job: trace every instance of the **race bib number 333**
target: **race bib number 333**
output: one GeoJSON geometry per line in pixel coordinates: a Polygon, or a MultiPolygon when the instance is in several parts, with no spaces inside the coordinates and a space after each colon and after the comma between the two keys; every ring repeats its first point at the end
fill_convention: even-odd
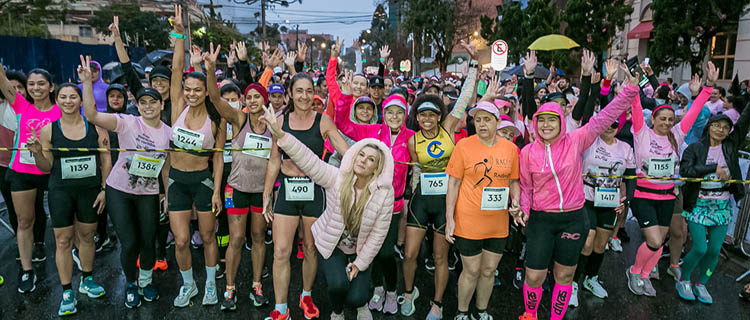
{"type": "Polygon", "coordinates": [[[482,193],[481,210],[506,210],[508,207],[509,192],[509,188],[507,187],[500,188],[496,187],[484,187],[482,193]]]}

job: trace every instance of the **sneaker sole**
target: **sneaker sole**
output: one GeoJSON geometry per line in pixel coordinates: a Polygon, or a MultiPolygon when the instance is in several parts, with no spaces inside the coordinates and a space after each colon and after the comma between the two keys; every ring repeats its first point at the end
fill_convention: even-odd
{"type": "Polygon", "coordinates": [[[676,283],[675,284],[675,288],[677,292],[679,297],[684,300],[689,301],[694,301],[697,299],[694,297],[691,299],[682,295],[682,294],[678,288],[679,288],[679,282],[678,282],[676,283]]]}
{"type": "Polygon", "coordinates": [[[253,297],[255,296],[252,296],[248,299],[252,301],[254,306],[256,307],[260,307],[268,304],[268,300],[266,300],[259,302],[253,297]]]}
{"type": "Polygon", "coordinates": [[[135,306],[131,306],[127,304],[127,301],[125,304],[126,307],[130,309],[134,309],[140,307],[141,305],[141,301],[139,300],[138,304],[135,306]]]}
{"type": "Polygon", "coordinates": [[[710,305],[712,304],[712,301],[706,301],[702,299],[699,298],[695,299],[702,303],[710,305]]]}
{"type": "Polygon", "coordinates": [[[593,289],[585,285],[583,287],[593,295],[598,298],[603,299],[607,298],[608,297],[607,295],[601,296],[596,293],[593,289]]]}
{"type": "Polygon", "coordinates": [[[77,309],[75,309],[71,311],[59,312],[58,313],[59,316],[68,316],[73,315],[77,313],[77,309]]]}
{"type": "Polygon", "coordinates": [[[107,293],[105,292],[104,292],[100,295],[96,295],[92,294],[87,290],[82,287],[79,286],[79,293],[87,295],[90,298],[94,299],[99,298],[105,295],[107,293]]]}
{"type": "Polygon", "coordinates": [[[413,296],[411,300],[411,312],[407,313],[404,313],[403,310],[404,310],[402,306],[401,310],[402,312],[401,313],[402,315],[408,317],[414,314],[415,310],[415,306],[414,302],[419,296],[419,292],[417,288],[415,287],[413,296]]]}
{"type": "Polygon", "coordinates": [[[187,301],[188,302],[184,305],[178,305],[173,303],[173,304],[175,307],[179,307],[181,308],[186,307],[190,305],[192,299],[198,295],[198,290],[195,290],[193,294],[191,294],[187,301]]]}

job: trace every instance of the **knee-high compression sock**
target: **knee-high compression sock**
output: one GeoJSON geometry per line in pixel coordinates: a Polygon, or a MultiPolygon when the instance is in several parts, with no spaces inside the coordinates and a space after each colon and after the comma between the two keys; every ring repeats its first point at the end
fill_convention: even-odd
{"type": "Polygon", "coordinates": [[[572,284],[562,285],[555,283],[553,291],[552,299],[551,312],[550,320],[562,320],[567,310],[569,301],[571,296],[572,288],[572,284]]]}
{"type": "Polygon", "coordinates": [[[589,277],[593,277],[597,275],[601,266],[603,259],[604,253],[600,253],[592,252],[588,259],[588,261],[585,267],[584,274],[589,277]]]}
{"type": "MultiPolygon", "coordinates": [[[[639,247],[636,253],[635,263],[633,265],[630,270],[631,273],[638,274],[642,273],[644,267],[653,253],[653,250],[650,249],[645,241],[639,246],[639,247]]],[[[650,272],[651,270],[646,271],[650,272]]]]}
{"type": "Polygon", "coordinates": [[[589,256],[581,254],[579,257],[579,259],[574,276],[573,281],[577,282],[581,280],[582,276],[584,273],[584,268],[588,265],[589,257],[589,256]]]}
{"type": "Polygon", "coordinates": [[[651,257],[648,259],[641,272],[641,278],[647,278],[651,272],[658,263],[659,259],[660,260],[663,249],[663,246],[661,246],[657,249],[652,248],[648,245],[647,247],[652,253],[651,257]]]}
{"type": "Polygon", "coordinates": [[[524,302],[525,312],[536,316],[538,309],[539,304],[541,300],[543,291],[542,286],[535,288],[530,287],[524,282],[523,286],[524,302]]]}

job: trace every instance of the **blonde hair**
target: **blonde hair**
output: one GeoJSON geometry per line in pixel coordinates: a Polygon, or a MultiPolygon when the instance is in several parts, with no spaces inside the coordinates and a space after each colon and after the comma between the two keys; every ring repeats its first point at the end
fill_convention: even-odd
{"type": "Polygon", "coordinates": [[[353,169],[344,173],[344,178],[340,188],[340,200],[341,214],[343,218],[345,227],[352,235],[358,235],[360,229],[361,221],[365,206],[371,195],[369,185],[373,183],[382,172],[385,161],[385,156],[382,150],[376,144],[367,144],[357,151],[358,152],[368,147],[377,150],[379,157],[377,167],[367,182],[366,186],[361,192],[360,197],[355,199],[354,184],[357,177],[354,173],[353,169]]]}

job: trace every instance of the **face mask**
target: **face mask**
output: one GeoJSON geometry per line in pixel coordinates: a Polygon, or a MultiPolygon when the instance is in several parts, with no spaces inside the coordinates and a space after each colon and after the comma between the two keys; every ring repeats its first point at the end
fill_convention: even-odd
{"type": "Polygon", "coordinates": [[[230,101],[232,102],[228,102],[231,107],[235,109],[240,109],[241,106],[239,101],[230,101]]]}

